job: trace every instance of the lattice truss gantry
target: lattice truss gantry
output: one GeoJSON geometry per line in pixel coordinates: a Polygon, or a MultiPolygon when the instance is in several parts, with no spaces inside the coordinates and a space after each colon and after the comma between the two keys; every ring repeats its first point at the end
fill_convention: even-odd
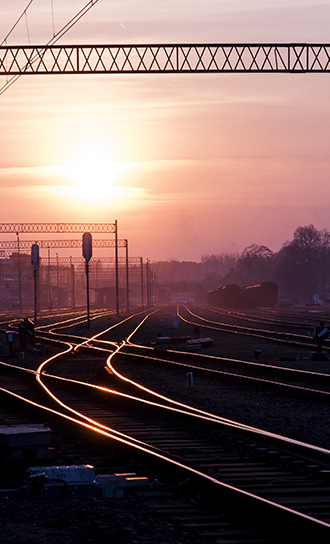
{"type": "MultiPolygon", "coordinates": [[[[47,257],[43,257],[40,259],[41,265],[56,264],[65,265],[76,264],[80,265],[85,263],[83,257],[51,257],[48,259],[47,257]]],[[[92,257],[90,261],[91,266],[95,266],[99,264],[106,265],[115,265],[116,261],[114,257],[92,257]]],[[[127,262],[130,266],[134,267],[135,265],[141,267],[141,257],[128,257],[128,259],[125,257],[118,257],[118,264],[127,266],[127,262]]]]}
{"type": "MultiPolygon", "coordinates": [[[[37,242],[40,248],[40,249],[59,248],[66,249],[71,248],[75,248],[82,249],[82,240],[76,239],[72,239],[70,240],[38,240],[37,242]]],[[[112,239],[93,239],[93,248],[116,248],[116,241],[112,239]]],[[[18,245],[16,241],[0,241],[0,250],[17,250],[18,245]]],[[[20,250],[25,251],[30,250],[32,245],[37,241],[20,240],[19,245],[20,250]]],[[[126,248],[128,243],[127,239],[117,239],[117,248],[126,248]]]]}
{"type": "Polygon", "coordinates": [[[290,73],[313,72],[330,72],[330,44],[296,44],[292,43],[274,44],[228,44],[200,44],[100,45],[4,46],[0,47],[0,75],[12,76],[28,74],[117,73],[161,73],[212,72],[286,72],[290,73]]]}
{"type": "Polygon", "coordinates": [[[117,233],[117,222],[113,223],[0,223],[0,233],[13,233],[17,234],[24,233],[81,233],[89,232],[94,233],[117,233]]]}

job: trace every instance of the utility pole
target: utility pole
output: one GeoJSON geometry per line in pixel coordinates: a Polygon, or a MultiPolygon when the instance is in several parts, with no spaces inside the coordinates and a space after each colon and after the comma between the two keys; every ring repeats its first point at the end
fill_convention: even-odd
{"type": "Polygon", "coordinates": [[[89,294],[89,262],[92,256],[92,235],[88,232],[87,232],[83,234],[83,256],[85,259],[86,270],[86,274],[87,302],[87,323],[88,329],[90,326],[90,317],[89,294]]]}
{"type": "Polygon", "coordinates": [[[141,257],[140,260],[141,278],[141,304],[142,310],[144,307],[144,282],[143,265],[143,257],[141,257]]]}
{"type": "Polygon", "coordinates": [[[21,271],[20,252],[20,245],[19,234],[20,233],[16,232],[17,240],[17,249],[18,269],[18,287],[19,307],[21,315],[23,311],[22,304],[22,295],[21,276],[21,271]]]}
{"type": "Polygon", "coordinates": [[[75,309],[75,272],[74,265],[72,262],[72,258],[70,255],[70,262],[71,280],[71,308],[74,309],[75,309]]]}
{"type": "Polygon", "coordinates": [[[147,259],[146,264],[146,285],[147,303],[147,307],[151,306],[150,305],[150,287],[149,282],[150,284],[149,271],[149,259],[147,259]]]}
{"type": "Polygon", "coordinates": [[[58,253],[56,253],[56,261],[57,279],[57,309],[61,308],[60,307],[60,293],[59,276],[59,262],[58,253]]]}
{"type": "Polygon", "coordinates": [[[118,316],[119,314],[119,280],[118,259],[118,231],[117,220],[115,220],[115,272],[116,292],[116,312],[118,316]]]}
{"type": "Polygon", "coordinates": [[[51,303],[51,278],[50,259],[50,249],[48,245],[48,305],[50,312],[52,308],[51,303]]]}
{"type": "Polygon", "coordinates": [[[127,312],[129,312],[129,270],[128,251],[128,241],[126,238],[126,294],[127,308],[127,312]]]}
{"type": "Polygon", "coordinates": [[[37,279],[39,267],[39,247],[37,243],[36,243],[32,245],[31,250],[31,262],[33,266],[34,278],[34,323],[36,326],[37,322],[37,279]]]}

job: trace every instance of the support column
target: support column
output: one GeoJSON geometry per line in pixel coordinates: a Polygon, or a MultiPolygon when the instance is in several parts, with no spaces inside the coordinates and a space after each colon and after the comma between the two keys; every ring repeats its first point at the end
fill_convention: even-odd
{"type": "Polygon", "coordinates": [[[126,295],[127,308],[127,312],[129,312],[129,269],[128,250],[128,241],[126,238],[126,291],[127,297],[126,295]]]}
{"type": "Polygon", "coordinates": [[[141,304],[142,310],[144,307],[144,285],[143,268],[143,257],[140,258],[141,276],[141,304]]]}
{"type": "Polygon", "coordinates": [[[115,262],[116,290],[116,312],[118,316],[119,314],[119,281],[118,260],[118,231],[117,220],[115,220],[115,262]]]}

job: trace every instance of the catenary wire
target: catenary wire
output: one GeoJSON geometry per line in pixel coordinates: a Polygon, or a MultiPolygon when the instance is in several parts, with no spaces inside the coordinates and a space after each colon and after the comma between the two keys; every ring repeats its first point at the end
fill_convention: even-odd
{"type": "MultiPolygon", "coordinates": [[[[32,63],[40,57],[40,54],[43,49],[48,46],[53,45],[62,37],[83,17],[99,0],[90,0],[80,11],[53,36],[38,52],[33,58],[29,60],[29,63],[32,63]]],[[[0,89],[0,95],[4,94],[4,92],[14,84],[21,76],[21,74],[17,74],[8,80],[0,89]]]]}
{"type": "Polygon", "coordinates": [[[8,41],[7,40],[22,18],[25,16],[28,9],[34,0],[30,0],[28,4],[22,12],[18,19],[16,21],[7,34],[0,44],[0,46],[1,46],[8,41]]]}

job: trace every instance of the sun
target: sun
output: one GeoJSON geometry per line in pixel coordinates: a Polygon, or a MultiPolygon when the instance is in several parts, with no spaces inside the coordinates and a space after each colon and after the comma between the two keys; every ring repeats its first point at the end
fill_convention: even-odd
{"type": "Polygon", "coordinates": [[[101,148],[89,147],[71,157],[68,163],[56,169],[64,183],[58,188],[59,192],[67,198],[76,202],[79,201],[92,204],[100,207],[106,205],[107,202],[126,198],[130,190],[127,186],[127,175],[131,167],[127,162],[115,159],[110,153],[101,148]]]}
{"type": "Polygon", "coordinates": [[[115,155],[107,146],[90,142],[86,145],[82,144],[73,154],[71,149],[67,152],[64,163],[47,167],[49,182],[45,190],[61,199],[62,206],[82,210],[92,209],[102,211],[114,206],[118,209],[125,210],[135,209],[146,199],[146,188],[137,185],[140,174],[141,165],[135,161],[123,160],[115,155]]]}
{"type": "Polygon", "coordinates": [[[116,191],[115,183],[119,181],[124,169],[124,165],[121,162],[113,160],[110,156],[95,152],[77,157],[72,163],[67,166],[67,174],[72,184],[72,194],[78,199],[96,202],[105,200],[113,196],[116,191]]]}

